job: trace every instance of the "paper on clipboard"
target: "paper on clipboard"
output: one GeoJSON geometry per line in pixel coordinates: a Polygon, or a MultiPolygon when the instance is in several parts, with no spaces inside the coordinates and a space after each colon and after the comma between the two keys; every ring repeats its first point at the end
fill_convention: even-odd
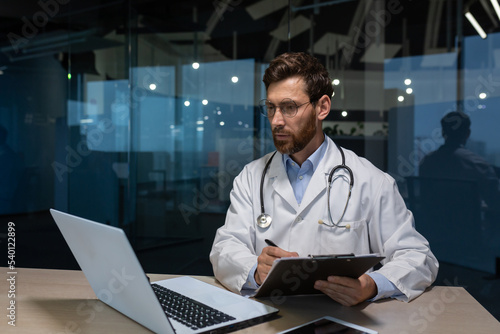
{"type": "Polygon", "coordinates": [[[345,276],[355,278],[360,276],[385,258],[377,254],[369,254],[359,255],[345,254],[343,255],[318,255],[306,257],[299,257],[281,258],[275,261],[267,277],[263,283],[255,292],[252,297],[276,297],[290,295],[319,294],[321,291],[314,289],[314,282],[318,280],[326,280],[328,276],[345,276]]]}

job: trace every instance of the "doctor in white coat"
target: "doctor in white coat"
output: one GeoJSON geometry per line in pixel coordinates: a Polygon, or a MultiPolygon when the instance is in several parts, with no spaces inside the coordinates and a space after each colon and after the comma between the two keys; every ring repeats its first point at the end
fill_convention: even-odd
{"type": "Polygon", "coordinates": [[[314,287],[344,305],[354,305],[364,301],[390,297],[408,301],[418,296],[436,279],[438,262],[430,250],[428,241],[415,230],[413,214],[407,209],[392,177],[373,166],[370,162],[348,150],[340,148],[322,132],[322,122],[330,111],[333,89],[327,72],[317,59],[305,53],[285,53],[272,61],[264,76],[268,97],[261,105],[261,110],[269,119],[277,152],[269,154],[248,164],[235,179],[231,193],[231,203],[224,226],[217,230],[210,256],[216,278],[231,291],[240,292],[244,289],[256,289],[266,277],[274,260],[283,257],[346,253],[362,254],[379,253],[385,257],[379,269],[356,278],[330,276],[327,281],[317,281],[314,287]],[[262,213],[262,203],[266,214],[272,218],[271,222],[264,220],[257,224],[257,219],[262,213]],[[343,164],[343,159],[347,168],[336,168],[328,188],[329,175],[334,167],[343,164]],[[280,247],[269,246],[264,239],[271,240],[280,247]],[[349,198],[349,183],[352,182],[352,192],[349,198]]]}

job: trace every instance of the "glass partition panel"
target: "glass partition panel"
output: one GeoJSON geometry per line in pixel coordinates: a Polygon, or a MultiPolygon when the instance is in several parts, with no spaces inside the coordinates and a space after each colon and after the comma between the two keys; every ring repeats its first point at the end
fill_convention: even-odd
{"type": "MultiPolygon", "coordinates": [[[[345,148],[350,149],[396,179],[399,189],[416,218],[415,225],[429,240],[441,262],[494,274],[494,259],[500,255],[500,237],[497,199],[500,149],[497,133],[499,92],[499,21],[489,1],[353,1],[273,0],[175,1],[35,1],[19,0],[0,8],[0,210],[1,219],[17,219],[35,242],[26,241],[26,254],[41,254],[26,266],[56,266],[53,259],[36,241],[41,230],[57,249],[65,247],[47,211],[52,207],[104,223],[124,228],[146,269],[169,273],[212,274],[208,256],[216,229],[223,225],[233,180],[247,163],[275,149],[268,120],[259,114],[256,104],[267,95],[261,78],[271,59],[286,51],[306,51],[317,57],[329,69],[335,89],[331,111],[324,123],[324,132],[345,148]],[[425,159],[446,144],[440,120],[454,110],[469,116],[471,132],[459,148],[479,162],[487,177],[483,180],[448,180],[457,169],[447,166],[445,179],[433,184],[422,172],[425,159]],[[488,34],[484,40],[464,16],[469,10],[488,34]],[[440,203],[427,193],[447,199],[440,203]],[[447,188],[453,189],[450,196],[444,195],[447,188]]],[[[60,262],[59,267],[74,265],[60,262]]]]}

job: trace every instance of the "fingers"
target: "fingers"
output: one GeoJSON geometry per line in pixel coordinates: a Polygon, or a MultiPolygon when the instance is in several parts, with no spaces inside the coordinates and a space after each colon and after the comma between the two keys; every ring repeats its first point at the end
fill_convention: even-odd
{"type": "Polygon", "coordinates": [[[271,256],[275,258],[290,257],[298,257],[298,253],[294,252],[289,252],[278,247],[266,247],[263,249],[263,253],[265,252],[271,256]]]}
{"type": "Polygon", "coordinates": [[[257,267],[254,276],[255,280],[258,285],[261,285],[267,276],[268,273],[274,260],[272,256],[268,254],[267,250],[265,249],[270,247],[265,247],[259,256],[257,260],[257,267]]]}
{"type": "Polygon", "coordinates": [[[254,276],[257,284],[261,285],[264,280],[267,276],[271,268],[274,261],[282,257],[298,257],[298,253],[294,252],[289,252],[277,247],[270,246],[268,247],[264,247],[261,254],[259,255],[258,260],[257,268],[254,276]]]}
{"type": "Polygon", "coordinates": [[[329,297],[346,306],[352,306],[364,301],[375,296],[377,292],[376,284],[370,276],[366,275],[362,275],[360,278],[356,279],[346,277],[332,276],[328,277],[327,281],[317,281],[314,287],[329,296],[329,297]]]}
{"type": "Polygon", "coordinates": [[[272,266],[272,263],[277,259],[281,257],[278,255],[282,253],[277,250],[281,250],[276,247],[265,247],[262,252],[259,256],[257,260],[258,261],[257,268],[255,274],[255,280],[260,286],[267,276],[272,266]]]}
{"type": "Polygon", "coordinates": [[[260,262],[257,266],[254,277],[257,284],[260,286],[267,276],[269,272],[271,267],[264,264],[260,264],[260,262]]]}
{"type": "Polygon", "coordinates": [[[314,287],[321,291],[344,306],[351,306],[359,303],[356,296],[356,289],[349,284],[345,285],[341,283],[343,277],[330,276],[327,281],[316,281],[314,287]]]}

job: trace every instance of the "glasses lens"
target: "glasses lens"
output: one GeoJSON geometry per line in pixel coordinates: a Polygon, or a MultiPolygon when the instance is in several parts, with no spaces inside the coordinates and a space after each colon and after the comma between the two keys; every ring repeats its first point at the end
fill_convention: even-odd
{"type": "Polygon", "coordinates": [[[293,100],[289,99],[283,99],[280,105],[280,109],[283,114],[288,117],[293,117],[297,113],[298,107],[297,109],[297,105],[293,100]]]}
{"type": "Polygon", "coordinates": [[[292,117],[296,114],[297,110],[297,106],[295,102],[293,100],[289,99],[286,99],[282,101],[280,105],[280,109],[284,115],[289,116],[287,117],[292,117]]]}
{"type": "MultiPolygon", "coordinates": [[[[298,105],[291,99],[287,98],[282,101],[278,107],[283,115],[287,117],[292,117],[296,115],[298,110],[298,105]]],[[[268,101],[269,100],[264,99],[259,102],[259,107],[261,114],[267,117],[273,117],[276,111],[277,107],[273,104],[268,101]]]]}
{"type": "Polygon", "coordinates": [[[267,102],[264,98],[264,100],[259,101],[259,109],[262,115],[268,116],[267,115],[267,107],[266,102],[267,102]]]}
{"type": "Polygon", "coordinates": [[[271,117],[274,115],[275,111],[275,106],[265,99],[259,102],[259,105],[261,114],[267,117],[271,117]]]}

